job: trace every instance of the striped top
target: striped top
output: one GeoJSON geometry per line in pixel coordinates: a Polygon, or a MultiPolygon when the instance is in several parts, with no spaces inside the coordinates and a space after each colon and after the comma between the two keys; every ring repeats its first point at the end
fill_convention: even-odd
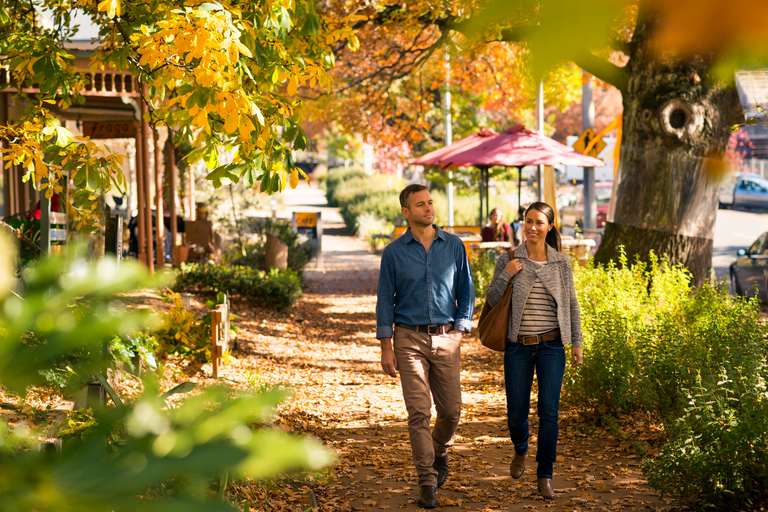
{"type": "MultiPolygon", "coordinates": [[[[539,278],[537,277],[526,301],[523,311],[520,325],[518,333],[519,336],[541,334],[559,328],[557,313],[557,304],[554,298],[547,290],[539,278]]],[[[542,268],[548,262],[531,260],[542,268]]]]}

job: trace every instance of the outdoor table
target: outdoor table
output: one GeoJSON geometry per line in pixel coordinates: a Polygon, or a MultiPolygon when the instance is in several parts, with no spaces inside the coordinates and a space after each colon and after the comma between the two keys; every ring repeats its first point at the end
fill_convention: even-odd
{"type": "Polygon", "coordinates": [[[596,245],[595,240],[587,238],[578,239],[570,238],[564,238],[562,241],[562,252],[572,255],[578,262],[582,266],[586,265],[588,254],[596,245]]]}
{"type": "Polygon", "coordinates": [[[496,250],[500,252],[507,249],[512,247],[512,242],[497,241],[499,242],[480,242],[470,243],[467,247],[468,255],[471,262],[475,253],[479,254],[483,251],[490,250],[496,250]]]}

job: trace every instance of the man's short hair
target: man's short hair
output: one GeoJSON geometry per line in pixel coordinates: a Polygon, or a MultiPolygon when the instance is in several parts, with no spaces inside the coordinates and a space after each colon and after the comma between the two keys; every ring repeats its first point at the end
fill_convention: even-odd
{"type": "Polygon", "coordinates": [[[401,192],[399,198],[400,204],[402,208],[409,208],[408,201],[411,194],[425,190],[428,190],[428,187],[422,184],[411,184],[404,188],[401,192]]]}

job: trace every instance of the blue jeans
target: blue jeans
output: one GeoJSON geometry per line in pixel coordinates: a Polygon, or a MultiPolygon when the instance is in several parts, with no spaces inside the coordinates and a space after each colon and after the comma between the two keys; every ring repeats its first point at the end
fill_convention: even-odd
{"type": "Polygon", "coordinates": [[[525,345],[507,342],[504,357],[504,369],[507,404],[508,426],[516,454],[522,455],[528,451],[530,401],[534,370],[535,369],[538,382],[538,404],[537,409],[539,424],[536,461],[537,461],[537,478],[552,478],[558,437],[558,420],[559,402],[564,374],[566,357],[562,341],[559,337],[554,340],[533,345],[525,345]]]}

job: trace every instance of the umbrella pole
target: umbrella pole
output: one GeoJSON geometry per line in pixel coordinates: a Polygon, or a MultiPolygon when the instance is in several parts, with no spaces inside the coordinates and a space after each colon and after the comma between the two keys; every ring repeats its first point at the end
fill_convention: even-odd
{"type": "Polygon", "coordinates": [[[522,205],[521,200],[521,194],[522,172],[522,167],[517,167],[518,171],[518,208],[517,217],[519,220],[520,216],[520,210],[522,205]]]}
{"type": "Polygon", "coordinates": [[[487,219],[490,214],[489,190],[489,168],[485,168],[485,180],[486,202],[486,217],[487,219]]]}
{"type": "Polygon", "coordinates": [[[481,228],[484,224],[483,219],[483,195],[484,197],[483,190],[484,185],[483,176],[483,169],[481,166],[479,169],[480,173],[479,186],[479,220],[478,224],[481,228]]]}

